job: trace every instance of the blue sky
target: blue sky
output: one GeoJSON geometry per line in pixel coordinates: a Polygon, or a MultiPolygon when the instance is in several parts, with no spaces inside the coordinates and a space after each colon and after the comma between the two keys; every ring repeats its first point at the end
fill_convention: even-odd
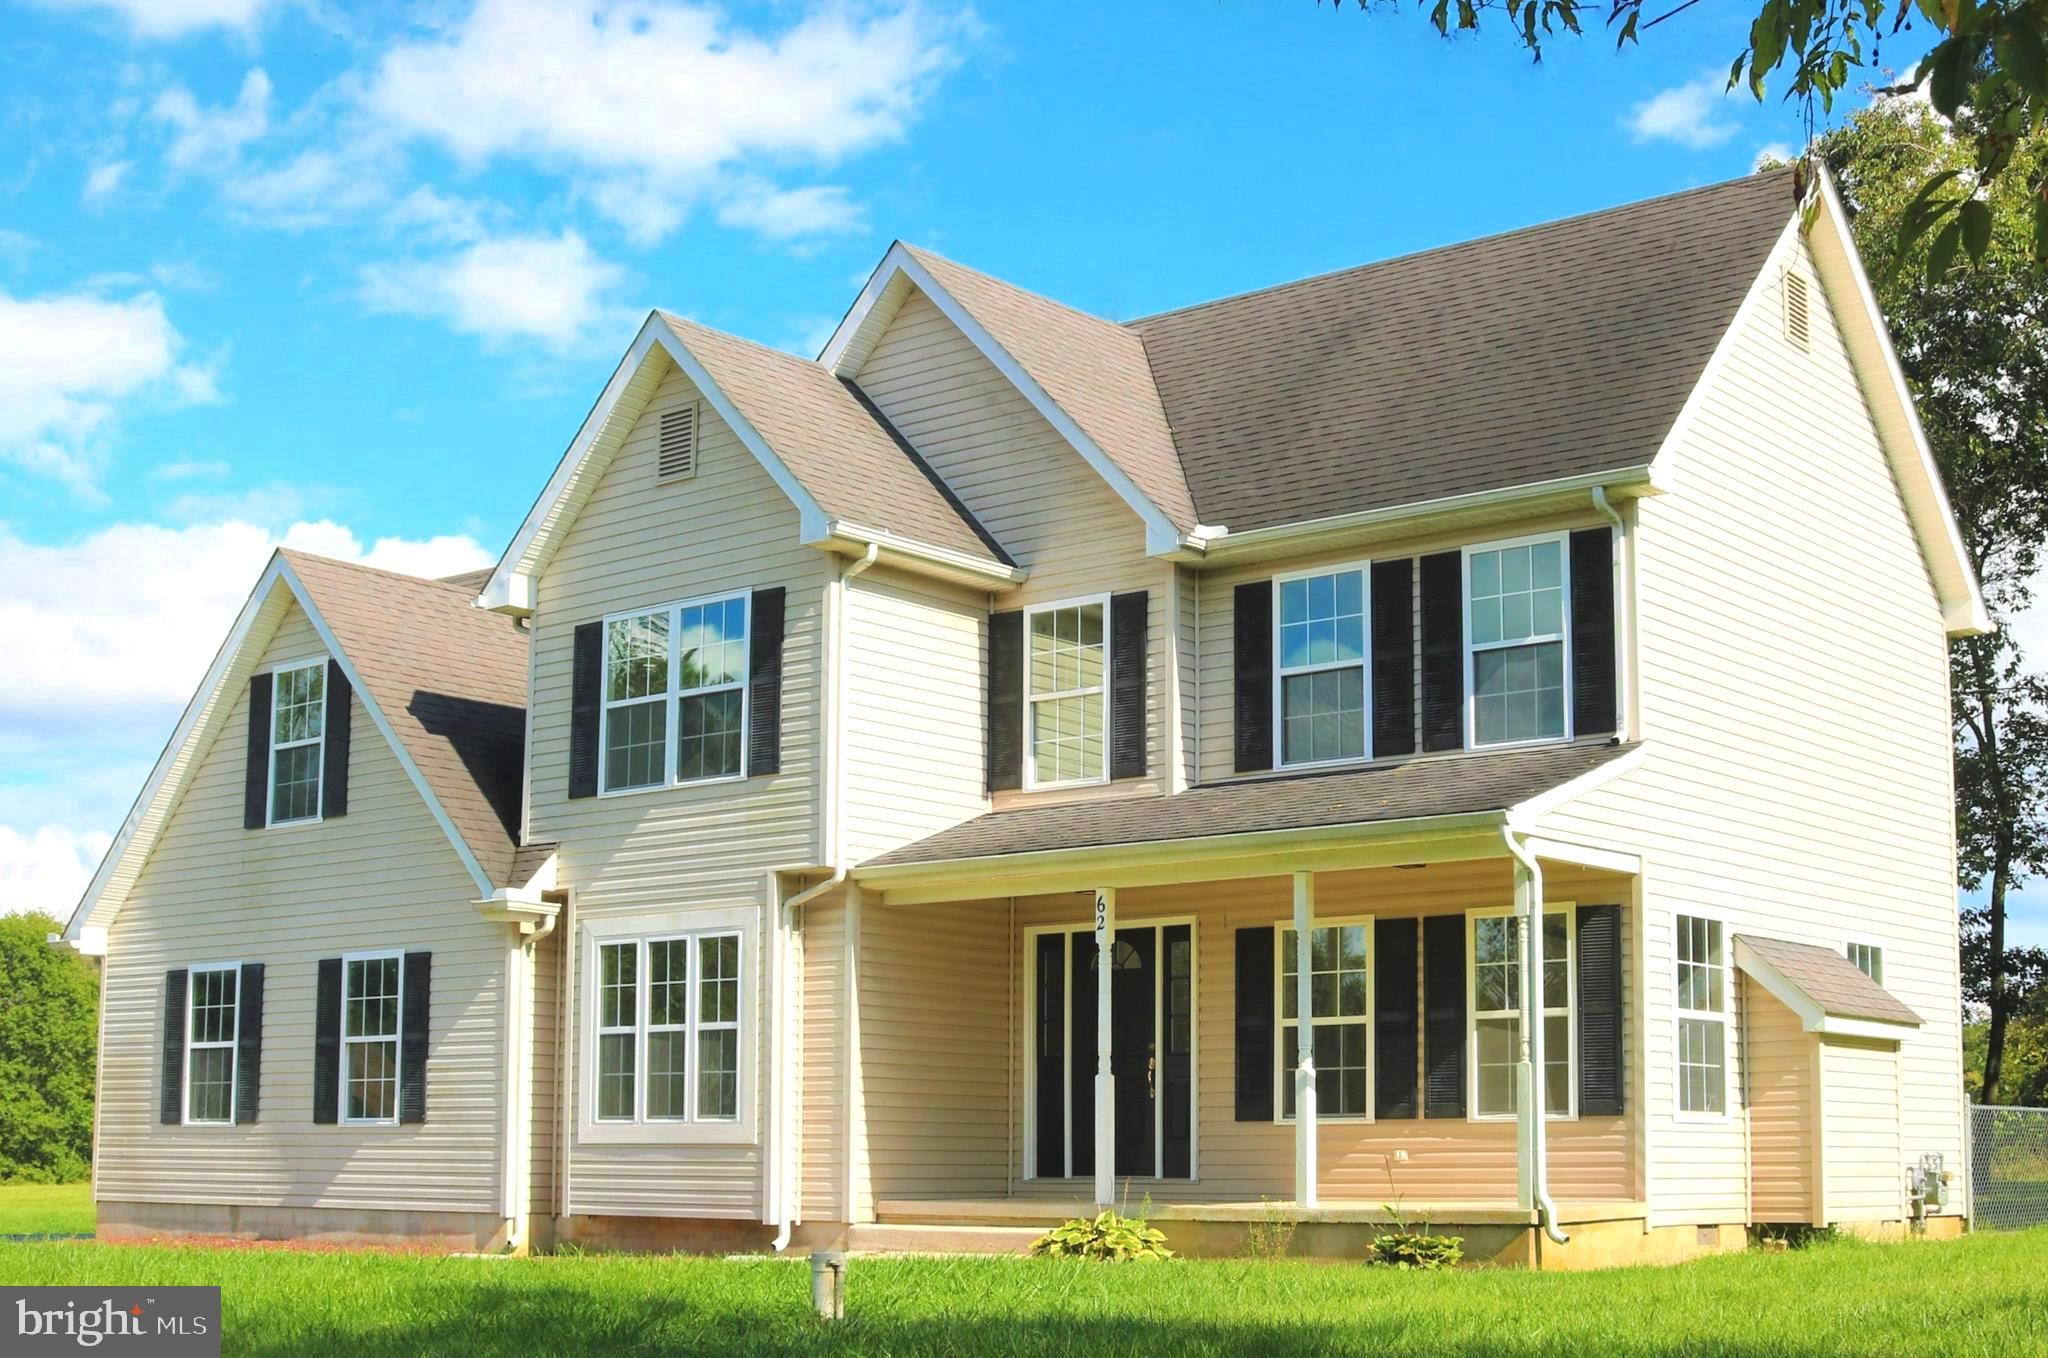
{"type": "MultiPolygon", "coordinates": [[[[868,5],[226,0],[0,0],[0,579],[0,907],[68,908],[274,542],[431,574],[487,563],[507,539],[649,306],[661,305],[771,344],[813,352],[893,237],[908,239],[1118,319],[1747,172],[1761,149],[1799,144],[1797,110],[1719,93],[1743,32],[1739,6],[1697,6],[1620,54],[1604,36],[1556,42],[1539,67],[1500,35],[1446,44],[1412,7],[1369,15],[1277,0],[1173,4],[868,5]]],[[[1881,55],[1900,68],[1919,54],[1907,38],[1881,55]]]]}

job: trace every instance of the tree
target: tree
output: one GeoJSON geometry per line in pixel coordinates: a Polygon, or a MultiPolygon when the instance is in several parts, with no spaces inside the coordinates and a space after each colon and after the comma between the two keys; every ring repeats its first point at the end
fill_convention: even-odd
{"type": "MultiPolygon", "coordinates": [[[[1883,38],[1926,25],[1935,41],[1918,67],[1935,110],[1948,119],[1968,113],[1978,127],[1962,155],[1927,171],[1910,187],[1888,252],[1871,256],[1890,271],[1916,253],[1930,278],[1945,275],[1962,253],[1981,264],[1995,235],[1990,195],[2001,191],[2021,205],[2020,229],[2035,257],[2048,260],[2048,166],[2027,152],[2048,122],[2048,0],[1750,0],[1759,4],[1746,44],[1730,65],[1729,88],[1744,84],[1761,102],[1770,76],[1783,74],[1787,98],[1801,102],[1811,125],[1816,107],[1831,112],[1836,95],[1860,83],[1858,72],[1876,63],[1883,38]]],[[[1604,23],[1620,47],[1693,9],[1700,0],[1416,0],[1439,32],[1478,31],[1489,16],[1501,16],[1516,40],[1540,60],[1544,44],[1560,34],[1579,35],[1587,22],[1604,23]]],[[[1356,0],[1360,10],[1403,8],[1404,0],[1356,0]]]]}
{"type": "MultiPolygon", "coordinates": [[[[2038,667],[2047,658],[2022,656],[2003,623],[2026,607],[2048,536],[2048,268],[2033,251],[2034,210],[2026,188],[2048,160],[2048,135],[2014,150],[2020,173],[1986,186],[1981,199],[1991,222],[1980,261],[1972,270],[1901,269],[1876,281],[1878,296],[1997,630],[1986,636],[1958,640],[1950,647],[1960,873],[1966,887],[1987,893],[1984,906],[1963,912],[1965,994],[1988,1007],[1981,1098],[1992,1103],[1999,1097],[2009,1025],[2048,978],[2048,952],[2012,946],[2007,937],[2008,899],[2018,882],[2048,872],[2048,680],[2038,667]]],[[[1941,247],[1939,241],[1909,236],[1916,197],[1929,177],[1973,164],[1986,129],[1972,114],[1950,122],[1918,100],[1886,96],[1816,144],[1840,188],[1859,248],[1869,258],[1898,252],[1910,262],[1941,247]]]]}
{"type": "Polygon", "coordinates": [[[99,981],[93,966],[74,952],[53,947],[45,940],[62,925],[46,914],[0,915],[0,1181],[64,1182],[85,1177],[90,1161],[99,981]]]}

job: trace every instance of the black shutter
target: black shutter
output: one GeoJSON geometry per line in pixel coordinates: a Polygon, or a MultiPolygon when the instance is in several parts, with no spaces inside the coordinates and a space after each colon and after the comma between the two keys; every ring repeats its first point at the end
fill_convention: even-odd
{"type": "Polygon", "coordinates": [[[426,1069],[430,1012],[431,974],[431,952],[412,952],[404,955],[401,980],[401,1009],[399,1120],[402,1124],[420,1124],[426,1121],[426,1069]]]}
{"type": "Polygon", "coordinates": [[[1036,1172],[1040,1178],[1060,1178],[1067,1174],[1065,1144],[1066,1100],[1063,1095],[1066,1076],[1065,1009],[1065,933],[1048,932],[1038,935],[1036,947],[1037,1012],[1034,1080],[1035,1102],[1036,1172]]]}
{"type": "Polygon", "coordinates": [[[313,1102],[313,1122],[317,1124],[337,1123],[341,1037],[342,961],[339,957],[319,960],[317,968],[314,1065],[312,1074],[313,1102]]]}
{"type": "Polygon", "coordinates": [[[1241,1122],[1271,1122],[1274,1116],[1274,952],[1277,934],[1273,925],[1239,928],[1236,932],[1235,1002],[1236,1006],[1235,1049],[1235,1118],[1241,1122]]]}
{"type": "Polygon", "coordinates": [[[1374,563],[1371,569],[1371,672],[1373,719],[1372,756],[1383,757],[1414,753],[1415,720],[1414,671],[1415,656],[1413,559],[1404,558],[1374,563]]]}
{"type": "Polygon", "coordinates": [[[752,615],[749,620],[748,775],[779,773],[780,761],[786,590],[782,586],[753,591],[751,602],[752,615]]]}
{"type": "Polygon", "coordinates": [[[330,659],[327,670],[325,709],[325,734],[322,769],[321,812],[323,819],[344,816],[348,813],[352,702],[352,688],[338,660],[330,659]]]}
{"type": "Polygon", "coordinates": [[[260,1101],[261,1058],[265,967],[261,962],[241,965],[238,985],[236,1103],[233,1120],[239,1124],[252,1124],[258,1121],[260,1101]]]}
{"type": "Polygon", "coordinates": [[[1425,1117],[1462,1117],[1465,1113],[1466,988],[1465,919],[1461,914],[1431,916],[1424,920],[1424,999],[1425,1117]]]}
{"type": "Polygon", "coordinates": [[[991,614],[989,621],[988,668],[986,673],[985,750],[987,788],[991,791],[1020,788],[1022,781],[1024,706],[1023,613],[1016,609],[991,614]]]}
{"type": "Polygon", "coordinates": [[[1147,697],[1148,596],[1145,590],[1114,595],[1110,602],[1110,675],[1109,680],[1111,752],[1110,777],[1114,779],[1141,777],[1147,772],[1147,697]]]}
{"type": "Polygon", "coordinates": [[[603,669],[603,622],[580,623],[574,630],[568,797],[585,798],[598,794],[600,722],[603,669]]]}
{"type": "Polygon", "coordinates": [[[184,1082],[184,1064],[188,972],[184,969],[172,969],[165,973],[164,1019],[161,1062],[160,1120],[163,1125],[177,1125],[183,1122],[184,1082]]]}
{"type": "Polygon", "coordinates": [[[1614,582],[1611,530],[1605,527],[1573,532],[1570,537],[1570,579],[1571,649],[1573,684],[1573,728],[1576,735],[1610,733],[1616,730],[1616,648],[1614,582]]]}
{"type": "Polygon", "coordinates": [[[1234,592],[1234,654],[1235,770],[1241,773],[1271,769],[1274,764],[1273,696],[1272,691],[1273,659],[1272,584],[1268,580],[1237,585],[1234,592]]]}
{"type": "Polygon", "coordinates": [[[244,829],[257,829],[267,826],[267,809],[273,677],[267,672],[251,676],[249,684],[248,738],[245,759],[245,794],[244,829]]]}
{"type": "Polygon", "coordinates": [[[1192,1168],[1192,1129],[1194,1113],[1192,1058],[1193,1030],[1193,963],[1191,926],[1184,924],[1163,926],[1160,934],[1165,955],[1157,963],[1165,969],[1165,1031],[1160,1034],[1161,1063],[1159,1085],[1162,1167],[1165,1178],[1189,1178],[1192,1168]]]}
{"type": "Polygon", "coordinates": [[[1622,1115],[1625,1103],[1620,905],[1581,905],[1576,912],[1578,977],[1579,1109],[1582,1114],[1622,1115]]]}
{"type": "Polygon", "coordinates": [[[1449,551],[1421,558],[1421,627],[1422,673],[1421,717],[1424,751],[1460,749],[1464,742],[1463,573],[1461,552],[1449,551]]]}
{"type": "Polygon", "coordinates": [[[1376,921],[1374,931],[1374,1010],[1375,1116],[1382,1119],[1416,1117],[1418,1076],[1418,922],[1410,918],[1376,921]]]}

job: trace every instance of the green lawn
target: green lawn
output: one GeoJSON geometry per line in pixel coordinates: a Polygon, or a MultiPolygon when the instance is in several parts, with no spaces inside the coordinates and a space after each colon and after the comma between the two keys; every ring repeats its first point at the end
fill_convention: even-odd
{"type": "Polygon", "coordinates": [[[849,1320],[827,1329],[808,1314],[808,1268],[800,1259],[757,1262],[617,1256],[499,1260],[62,1244],[0,1245],[0,1284],[223,1284],[225,1351],[231,1354],[474,1355],[699,1353],[1161,1355],[1195,1354],[1524,1355],[1567,1353],[1686,1355],[2048,1355],[2048,1229],[1939,1244],[1826,1244],[1789,1254],[1724,1256],[1683,1266],[1572,1275],[1500,1271],[1405,1276],[1349,1265],[1223,1261],[1113,1266],[1012,1259],[855,1259],[848,1279],[849,1320]]]}
{"type": "Polygon", "coordinates": [[[0,1184],[0,1235],[35,1234],[90,1234],[95,1227],[90,1183],[58,1185],[26,1184],[0,1184]]]}

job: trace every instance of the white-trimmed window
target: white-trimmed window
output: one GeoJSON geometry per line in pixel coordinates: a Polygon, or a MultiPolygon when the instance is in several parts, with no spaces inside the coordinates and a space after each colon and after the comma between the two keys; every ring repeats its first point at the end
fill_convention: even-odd
{"type": "Polygon", "coordinates": [[[596,940],[597,1025],[593,1120],[601,1124],[734,1123],[741,1119],[742,937],[736,930],[596,940]]]}
{"type": "MultiPolygon", "coordinates": [[[[1310,938],[1310,977],[1313,1055],[1316,1072],[1317,1118],[1369,1118],[1372,1112],[1370,918],[1358,918],[1313,927],[1310,938]]],[[[1283,927],[1279,932],[1279,1058],[1275,1069],[1281,1092],[1277,1105],[1283,1122],[1295,1118],[1295,1074],[1299,1059],[1298,948],[1296,930],[1283,927]]]]}
{"type": "Polygon", "coordinates": [[[615,792],[744,776],[747,714],[749,595],[741,593],[608,618],[605,623],[605,664],[602,747],[604,752],[603,791],[615,792]]]}
{"type": "Polygon", "coordinates": [[[1280,763],[1296,765],[1363,759],[1367,754],[1368,706],[1366,618],[1368,585],[1364,566],[1352,566],[1276,579],[1275,719],[1280,735],[1280,763]]]}
{"type": "Polygon", "coordinates": [[[282,666],[273,671],[269,783],[269,824],[276,825],[319,820],[321,813],[321,789],[324,742],[327,661],[320,659],[282,666]]]}
{"type": "MultiPolygon", "coordinates": [[[[1468,914],[1468,1000],[1471,1041],[1470,1105],[1476,1118],[1508,1118],[1517,1113],[1517,1072],[1521,1057],[1521,952],[1522,918],[1511,910],[1468,914]]],[[[1544,1069],[1542,1073],[1545,1112],[1554,1118],[1577,1115],[1576,1055],[1573,1045],[1575,1002],[1574,943],[1569,925],[1570,911],[1566,908],[1547,908],[1543,918],[1542,946],[1544,1069]]]]}
{"type": "Polygon", "coordinates": [[[1567,627],[1568,565],[1564,533],[1471,548],[1465,552],[1468,745],[1473,748],[1567,738],[1570,733],[1567,627]]]}
{"type": "Polygon", "coordinates": [[[1846,953],[1848,960],[1879,986],[1884,985],[1884,951],[1881,945],[1852,941],[1847,944],[1846,953]]]}
{"type": "Polygon", "coordinates": [[[1027,786],[1042,787],[1105,781],[1107,777],[1106,637],[1107,599],[1094,599],[1031,608],[1026,613],[1027,786]]]}
{"type": "Polygon", "coordinates": [[[1728,973],[1725,930],[1721,921],[1681,915],[1676,917],[1676,982],[1679,1109],[1682,1113],[1717,1116],[1727,1113],[1728,973]]]}
{"type": "Polygon", "coordinates": [[[188,1013],[185,1060],[186,1124],[232,1124],[235,1116],[239,990],[239,967],[231,963],[191,968],[188,974],[188,1013]]]}
{"type": "Polygon", "coordinates": [[[399,1084],[402,956],[396,952],[344,957],[342,1049],[343,1100],[340,1119],[345,1123],[394,1124],[399,1121],[399,1084]]]}

